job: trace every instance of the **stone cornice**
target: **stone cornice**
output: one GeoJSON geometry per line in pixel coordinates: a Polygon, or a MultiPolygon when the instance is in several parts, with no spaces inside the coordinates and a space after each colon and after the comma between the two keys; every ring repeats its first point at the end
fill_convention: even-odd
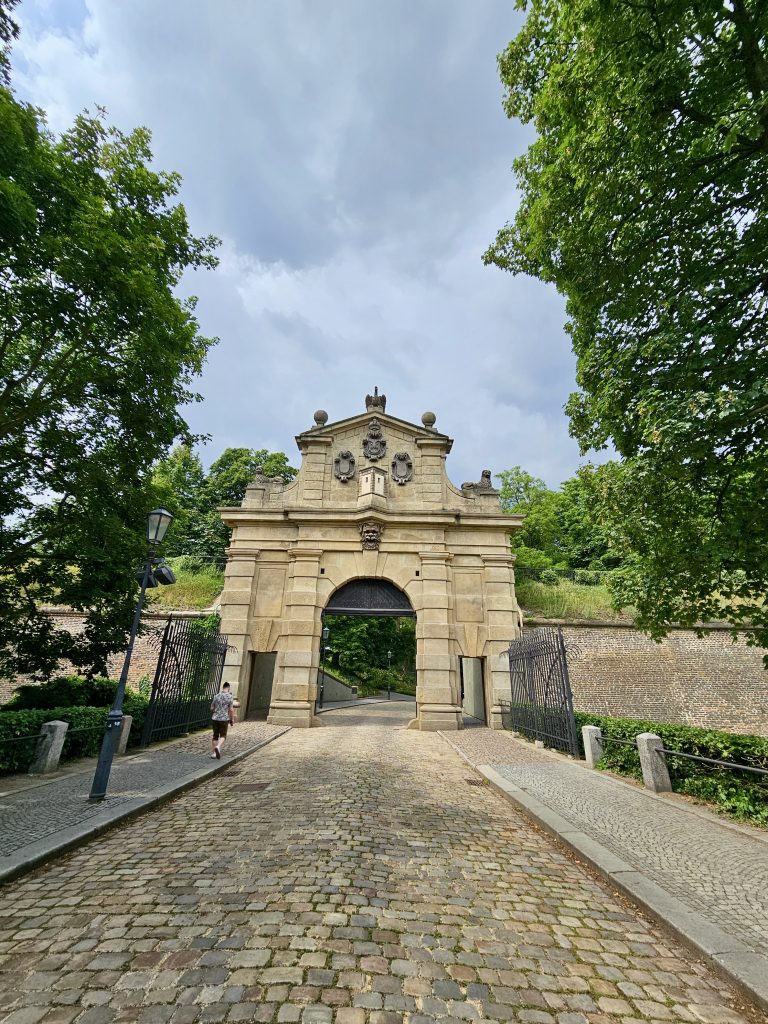
{"type": "MultiPolygon", "coordinates": [[[[422,527],[432,525],[447,528],[476,528],[502,531],[510,533],[520,527],[524,517],[499,513],[468,512],[450,509],[429,509],[400,510],[391,508],[375,510],[374,517],[390,525],[418,525],[422,527]]],[[[232,507],[218,509],[226,525],[273,524],[281,521],[299,524],[321,524],[327,526],[354,525],[371,517],[371,510],[359,510],[355,507],[303,509],[266,508],[250,509],[232,507]]]]}

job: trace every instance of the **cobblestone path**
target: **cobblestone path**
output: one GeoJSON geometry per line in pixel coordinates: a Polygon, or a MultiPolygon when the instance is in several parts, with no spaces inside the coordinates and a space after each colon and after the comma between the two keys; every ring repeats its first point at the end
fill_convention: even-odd
{"type": "Polygon", "coordinates": [[[512,1021],[521,1024],[639,1024],[650,1021],[735,1024],[764,1018],[741,1008],[727,987],[536,831],[488,786],[468,785],[469,769],[440,737],[373,723],[376,714],[351,727],[356,716],[332,711],[321,729],[291,731],[229,771],[0,891],[0,1020],[5,1024],[84,1024],[243,1021],[361,1024],[413,1024],[512,1021]]]}
{"type": "Polygon", "coordinates": [[[593,772],[540,751],[525,741],[516,741],[502,733],[483,728],[451,735],[450,740],[474,765],[489,764],[509,780],[546,804],[600,843],[717,924],[727,933],[759,952],[768,949],[768,835],[756,829],[728,827],[711,816],[698,814],[679,798],[653,799],[640,788],[623,784],[599,772],[593,772]]]}
{"type": "MultiPolygon", "coordinates": [[[[16,776],[0,780],[0,868],[3,858],[33,841],[53,836],[58,832],[146,794],[158,786],[182,779],[191,773],[210,764],[210,731],[201,731],[179,741],[149,748],[145,751],[115,760],[110,776],[108,794],[103,802],[90,804],[87,800],[95,768],[95,758],[89,770],[67,775],[51,780],[40,779],[33,783],[28,776],[16,776]]],[[[245,722],[237,724],[229,733],[225,748],[225,757],[230,757],[279,732],[279,728],[263,722],[245,722]]]]}

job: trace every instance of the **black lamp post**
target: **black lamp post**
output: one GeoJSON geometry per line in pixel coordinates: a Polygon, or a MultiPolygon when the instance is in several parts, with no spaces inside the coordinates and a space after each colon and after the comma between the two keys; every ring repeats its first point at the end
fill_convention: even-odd
{"type": "Polygon", "coordinates": [[[391,650],[387,650],[388,665],[387,688],[388,700],[391,700],[391,660],[392,654],[391,650]]]}
{"type": "Polygon", "coordinates": [[[123,717],[122,708],[133,648],[139,625],[147,587],[176,583],[171,568],[157,561],[154,548],[161,543],[173,518],[167,510],[160,508],[149,512],[147,519],[147,534],[148,548],[144,568],[137,576],[141,584],[140,591],[124,661],[113,704],[108,716],[101,748],[89,797],[90,802],[102,801],[105,797],[115,751],[117,746],[123,717]]]}
{"type": "Polygon", "coordinates": [[[323,705],[324,687],[325,664],[326,652],[330,647],[324,646],[330,635],[330,628],[326,626],[322,630],[321,659],[320,680],[318,705],[321,709],[323,705]]]}

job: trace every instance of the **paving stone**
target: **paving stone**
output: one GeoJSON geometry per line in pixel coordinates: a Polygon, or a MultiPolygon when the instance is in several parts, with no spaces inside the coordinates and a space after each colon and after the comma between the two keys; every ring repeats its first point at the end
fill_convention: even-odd
{"type": "Polygon", "coordinates": [[[514,740],[502,732],[479,728],[451,734],[451,742],[475,765],[488,764],[605,847],[695,909],[732,936],[759,953],[768,947],[768,860],[762,831],[743,826],[738,831],[721,824],[714,815],[697,815],[676,801],[651,801],[640,788],[618,786],[601,773],[580,768],[554,758],[522,740],[514,740]]]}
{"type": "Polygon", "coordinates": [[[467,767],[439,736],[381,725],[333,726],[328,716],[324,728],[292,731],[238,766],[237,783],[269,782],[260,792],[238,792],[225,773],[0,890],[0,1023],[7,1024],[198,1024],[241,1021],[286,1024],[468,1024],[612,1024],[670,1020],[675,1024],[756,1024],[728,987],[519,815],[489,787],[467,787],[467,767]],[[227,820],[226,843],[212,846],[210,821],[227,820]]]}

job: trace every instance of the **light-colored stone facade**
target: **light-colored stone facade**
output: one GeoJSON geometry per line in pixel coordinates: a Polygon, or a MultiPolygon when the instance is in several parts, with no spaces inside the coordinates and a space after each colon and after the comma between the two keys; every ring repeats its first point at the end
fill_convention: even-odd
{"type": "Polygon", "coordinates": [[[509,536],[521,520],[503,514],[489,478],[458,488],[449,482],[444,464],[453,440],[434,429],[434,415],[425,413],[420,427],[384,413],[380,397],[369,398],[365,414],[329,424],[324,412],[315,413],[315,426],[295,438],[302,456],[300,472],[290,484],[260,476],[249,486],[241,507],[219,510],[232,535],[221,606],[222,628],[234,646],[224,673],[246,709],[255,654],[276,652],[269,722],[304,727],[313,726],[324,608],[337,589],[354,579],[386,579],[406,594],[417,619],[417,716],[412,727],[428,730],[461,728],[460,657],[482,659],[487,719],[494,727],[500,724],[498,701],[509,697],[508,665],[501,652],[520,634],[521,618],[515,595],[509,536]],[[367,522],[379,530],[378,549],[364,549],[361,528],[367,522]],[[351,453],[355,461],[353,475],[343,481],[349,463],[334,464],[340,453],[351,453]],[[371,444],[363,445],[374,419],[382,429],[371,444]],[[380,447],[382,437],[387,451],[371,458],[380,447]]]}

